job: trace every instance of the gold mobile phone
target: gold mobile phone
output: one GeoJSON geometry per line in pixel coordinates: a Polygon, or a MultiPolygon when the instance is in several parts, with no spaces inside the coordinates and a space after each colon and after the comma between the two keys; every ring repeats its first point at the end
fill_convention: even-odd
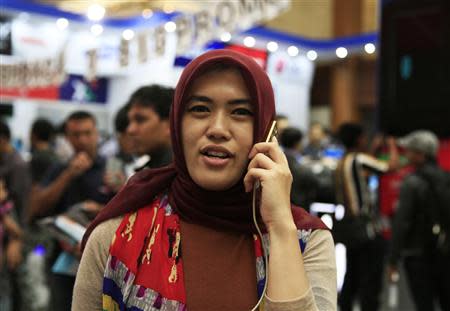
{"type": "MultiPolygon", "coordinates": [[[[276,125],[277,121],[273,120],[275,121],[272,121],[271,125],[267,134],[264,142],[271,142],[272,138],[277,135],[277,129],[276,125]]],[[[260,187],[260,182],[258,179],[254,184],[254,189],[253,193],[255,196],[255,190],[260,187]]]]}
{"type": "Polygon", "coordinates": [[[273,120],[275,121],[272,121],[270,128],[267,135],[266,136],[265,142],[271,142],[272,138],[277,135],[277,126],[276,128],[277,121],[273,120]]]}

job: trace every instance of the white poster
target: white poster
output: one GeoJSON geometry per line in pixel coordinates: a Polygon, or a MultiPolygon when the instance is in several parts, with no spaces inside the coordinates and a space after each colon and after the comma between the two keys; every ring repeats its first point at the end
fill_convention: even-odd
{"type": "Polygon", "coordinates": [[[267,72],[272,82],[274,88],[277,113],[288,116],[291,125],[306,131],[309,127],[310,93],[314,72],[314,63],[310,61],[304,56],[291,57],[286,52],[276,52],[269,55],[267,66],[267,72]]]}

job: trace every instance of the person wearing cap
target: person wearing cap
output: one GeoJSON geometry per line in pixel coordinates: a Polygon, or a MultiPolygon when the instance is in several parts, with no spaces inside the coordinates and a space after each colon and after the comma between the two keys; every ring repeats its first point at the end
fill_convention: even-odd
{"type": "Polygon", "coordinates": [[[439,144],[437,137],[431,132],[426,130],[417,130],[398,140],[398,144],[405,149],[405,155],[414,169],[414,172],[406,176],[400,188],[400,194],[392,228],[392,239],[388,259],[388,276],[391,282],[395,282],[398,277],[398,270],[400,259],[403,258],[403,262],[412,297],[418,311],[430,311],[435,310],[434,297],[438,297],[442,310],[450,310],[450,277],[449,258],[442,258],[429,244],[431,218],[430,214],[431,204],[428,200],[430,188],[427,180],[422,177],[426,174],[438,182],[444,173],[437,164],[436,157],[439,144]]]}

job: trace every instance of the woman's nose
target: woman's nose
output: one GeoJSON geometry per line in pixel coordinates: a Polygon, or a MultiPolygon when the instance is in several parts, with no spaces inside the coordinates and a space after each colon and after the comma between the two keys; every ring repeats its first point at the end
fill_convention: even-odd
{"type": "Polygon", "coordinates": [[[228,123],[226,116],[222,113],[218,113],[212,117],[206,135],[210,138],[221,139],[225,139],[225,140],[230,138],[230,135],[228,123]]]}

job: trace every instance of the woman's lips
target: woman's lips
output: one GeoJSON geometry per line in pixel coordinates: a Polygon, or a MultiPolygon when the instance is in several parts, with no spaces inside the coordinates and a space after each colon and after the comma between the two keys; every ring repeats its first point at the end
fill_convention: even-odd
{"type": "Polygon", "coordinates": [[[202,154],[201,156],[204,163],[208,166],[216,168],[220,168],[224,167],[229,163],[230,159],[229,157],[225,158],[215,157],[202,154]]]}
{"type": "Polygon", "coordinates": [[[232,152],[222,145],[217,145],[212,144],[204,146],[200,151],[201,157],[205,165],[212,168],[222,168],[226,166],[231,160],[235,156],[232,152]]]}

